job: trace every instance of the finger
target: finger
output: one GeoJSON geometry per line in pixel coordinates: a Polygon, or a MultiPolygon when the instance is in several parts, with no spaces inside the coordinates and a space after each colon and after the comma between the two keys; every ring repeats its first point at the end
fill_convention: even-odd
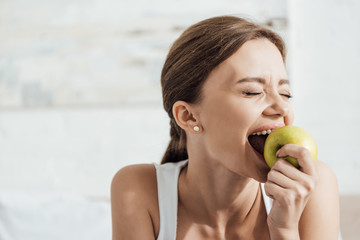
{"type": "Polygon", "coordinates": [[[277,183],[282,186],[283,186],[287,189],[292,189],[296,191],[294,192],[301,193],[299,194],[304,193],[303,190],[304,189],[309,192],[311,192],[314,188],[316,184],[316,175],[309,175],[301,171],[300,171],[291,164],[284,159],[279,159],[271,169],[268,174],[269,175],[272,169],[282,174],[288,179],[285,183],[281,184],[277,183]]]}
{"type": "Polygon", "coordinates": [[[307,174],[311,175],[315,175],[316,173],[315,168],[312,157],[309,151],[309,150],[304,147],[294,144],[286,144],[277,152],[277,156],[280,157],[292,156],[292,157],[296,158],[300,166],[300,170],[307,174]]]}
{"type": "Polygon", "coordinates": [[[268,181],[264,184],[264,188],[266,195],[275,200],[275,199],[279,199],[284,193],[285,189],[278,185],[272,182],[268,181]]]}
{"type": "Polygon", "coordinates": [[[274,165],[271,169],[271,170],[273,169],[281,173],[287,177],[288,178],[294,181],[298,181],[304,178],[305,177],[303,172],[300,171],[296,168],[290,163],[286,160],[281,158],[279,159],[278,159],[274,165]]]}
{"type": "MultiPolygon", "coordinates": [[[[283,188],[288,189],[293,188],[295,184],[295,181],[282,173],[282,172],[277,171],[277,170],[272,168],[269,172],[268,175],[267,180],[274,183],[274,184],[278,185],[283,188]]],[[[293,169],[298,172],[300,172],[296,169],[293,169]]]]}

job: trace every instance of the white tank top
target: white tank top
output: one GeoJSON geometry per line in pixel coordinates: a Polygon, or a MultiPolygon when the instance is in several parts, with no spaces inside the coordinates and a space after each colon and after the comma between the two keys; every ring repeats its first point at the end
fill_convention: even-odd
{"type": "MultiPolygon", "coordinates": [[[[160,225],[159,232],[157,240],[176,240],[177,215],[178,209],[178,181],[180,172],[183,167],[187,165],[187,160],[174,163],[167,163],[161,165],[154,163],[156,170],[157,181],[158,191],[158,200],[160,221],[160,225]]],[[[272,205],[272,199],[271,199],[265,195],[263,184],[261,184],[261,188],[266,210],[268,214],[272,205]]]]}

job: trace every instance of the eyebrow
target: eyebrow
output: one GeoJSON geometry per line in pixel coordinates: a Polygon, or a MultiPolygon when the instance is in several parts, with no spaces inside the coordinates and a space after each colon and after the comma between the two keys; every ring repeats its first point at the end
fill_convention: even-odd
{"type": "MultiPolygon", "coordinates": [[[[266,82],[264,78],[252,77],[247,77],[243,78],[237,81],[237,83],[252,82],[257,82],[261,84],[265,84],[265,82],[266,82]]],[[[277,84],[279,85],[283,85],[285,84],[290,85],[290,81],[287,79],[280,79],[279,83],[277,84]]]]}

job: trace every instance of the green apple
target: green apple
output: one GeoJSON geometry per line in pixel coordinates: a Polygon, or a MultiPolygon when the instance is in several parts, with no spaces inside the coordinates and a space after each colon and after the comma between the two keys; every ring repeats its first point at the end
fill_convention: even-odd
{"type": "MultiPolygon", "coordinates": [[[[264,157],[266,162],[270,168],[274,165],[278,158],[276,155],[276,153],[280,148],[286,144],[296,144],[304,147],[308,149],[312,157],[314,162],[316,161],[318,152],[317,147],[315,141],[309,133],[303,129],[299,127],[295,126],[285,126],[274,130],[270,133],[265,142],[264,149],[264,157]]],[[[299,168],[298,162],[295,157],[287,156],[283,159],[285,159],[293,165],[298,168],[299,168]]]]}

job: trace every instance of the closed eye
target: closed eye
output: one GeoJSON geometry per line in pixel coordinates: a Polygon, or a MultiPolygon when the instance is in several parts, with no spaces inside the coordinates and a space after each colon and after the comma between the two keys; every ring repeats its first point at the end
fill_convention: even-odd
{"type": "Polygon", "coordinates": [[[243,95],[244,94],[248,96],[259,95],[263,92],[251,92],[243,91],[243,95]]]}
{"type": "Polygon", "coordinates": [[[280,94],[280,95],[285,97],[289,99],[293,97],[292,95],[288,94],[280,94]]]}

